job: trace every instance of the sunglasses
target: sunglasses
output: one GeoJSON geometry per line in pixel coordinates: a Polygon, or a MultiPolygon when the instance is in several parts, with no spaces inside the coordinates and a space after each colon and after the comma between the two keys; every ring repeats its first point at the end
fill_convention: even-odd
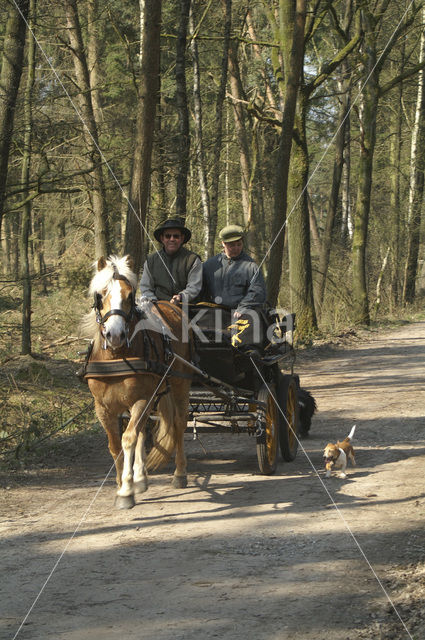
{"type": "Polygon", "coordinates": [[[182,234],[178,233],[173,234],[167,233],[165,233],[164,236],[165,239],[180,239],[182,236],[182,234]]]}

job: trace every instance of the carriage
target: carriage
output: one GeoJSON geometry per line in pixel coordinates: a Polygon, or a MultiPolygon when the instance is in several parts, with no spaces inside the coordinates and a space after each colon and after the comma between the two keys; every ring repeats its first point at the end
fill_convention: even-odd
{"type": "Polygon", "coordinates": [[[245,432],[255,437],[259,469],[262,474],[272,474],[276,468],[279,446],[284,460],[291,461],[295,458],[298,446],[298,380],[293,371],[295,354],[292,343],[294,316],[290,314],[283,319],[263,308],[249,310],[236,321],[231,310],[218,305],[203,303],[183,309],[166,301],[135,303],[137,280],[128,257],[99,258],[90,286],[90,293],[94,300],[93,309],[85,318],[83,325],[92,339],[82,372],[95,401],[95,411],[108,436],[108,445],[116,467],[117,489],[115,505],[122,510],[135,505],[135,495],[146,491],[148,484],[148,469],[156,469],[175,453],[175,469],[172,482],[176,488],[187,487],[187,463],[184,451],[184,433],[188,423],[195,439],[203,429],[236,433],[245,432]],[[284,365],[288,373],[280,371],[284,365]]]}
{"type": "Polygon", "coordinates": [[[188,427],[195,440],[200,433],[224,432],[233,434],[246,433],[255,438],[258,466],[261,474],[270,475],[275,472],[280,450],[283,461],[293,461],[297,455],[299,414],[298,397],[299,378],[294,373],[295,352],[293,347],[294,313],[281,317],[262,308],[250,310],[248,319],[244,315],[236,325],[231,319],[231,311],[217,305],[201,303],[191,306],[189,316],[197,319],[194,335],[198,371],[195,371],[190,393],[188,427]]]}

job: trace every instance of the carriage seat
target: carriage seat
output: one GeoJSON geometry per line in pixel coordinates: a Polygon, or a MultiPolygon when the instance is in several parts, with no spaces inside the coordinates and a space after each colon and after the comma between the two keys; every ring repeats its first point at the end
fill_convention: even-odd
{"type": "Polygon", "coordinates": [[[195,348],[198,355],[201,368],[209,374],[231,384],[236,384],[243,380],[245,388],[251,388],[255,374],[251,358],[260,366],[267,365],[279,360],[288,348],[292,348],[286,328],[293,329],[294,316],[286,317],[286,326],[277,315],[264,305],[250,310],[236,321],[232,320],[231,309],[211,303],[200,302],[189,306],[189,315],[194,334],[195,348]]]}

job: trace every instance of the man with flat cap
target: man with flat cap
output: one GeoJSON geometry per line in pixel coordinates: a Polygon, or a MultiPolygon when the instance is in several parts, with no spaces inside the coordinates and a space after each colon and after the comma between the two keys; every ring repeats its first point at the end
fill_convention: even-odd
{"type": "Polygon", "coordinates": [[[157,227],[154,232],[155,239],[163,245],[160,251],[150,254],[145,262],[141,279],[140,286],[142,296],[151,300],[167,300],[173,303],[190,302],[198,296],[202,287],[202,264],[198,255],[184,247],[191,237],[191,231],[186,227],[182,218],[176,216],[166,220],[157,227]]]}
{"type": "Polygon", "coordinates": [[[264,279],[261,272],[252,258],[243,251],[243,242],[244,230],[238,225],[228,225],[220,231],[219,236],[222,242],[223,252],[207,260],[203,265],[204,277],[204,282],[211,301],[234,309],[234,317],[239,318],[249,309],[262,305],[266,300],[266,289],[264,279]]]}

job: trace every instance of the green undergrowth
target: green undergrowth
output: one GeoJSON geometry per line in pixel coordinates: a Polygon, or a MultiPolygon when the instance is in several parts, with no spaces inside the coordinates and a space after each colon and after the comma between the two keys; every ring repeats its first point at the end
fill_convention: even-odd
{"type": "Polygon", "coordinates": [[[20,292],[17,287],[10,287],[0,292],[0,463],[3,468],[19,468],[38,463],[45,458],[46,452],[55,449],[57,442],[74,438],[80,433],[99,428],[93,409],[91,396],[86,385],[81,383],[75,374],[82,356],[77,352],[86,350],[87,343],[78,337],[78,326],[82,315],[91,308],[83,292],[68,295],[63,291],[53,289],[49,292],[34,290],[33,295],[32,334],[32,355],[21,355],[21,341],[20,292]]]}
{"type": "Polygon", "coordinates": [[[36,462],[54,442],[58,438],[71,437],[80,432],[97,427],[97,420],[94,413],[92,400],[86,386],[73,379],[74,373],[72,366],[62,363],[60,367],[50,360],[41,362],[25,355],[2,369],[0,380],[0,453],[2,464],[8,467],[21,467],[32,461],[36,462]]]}

